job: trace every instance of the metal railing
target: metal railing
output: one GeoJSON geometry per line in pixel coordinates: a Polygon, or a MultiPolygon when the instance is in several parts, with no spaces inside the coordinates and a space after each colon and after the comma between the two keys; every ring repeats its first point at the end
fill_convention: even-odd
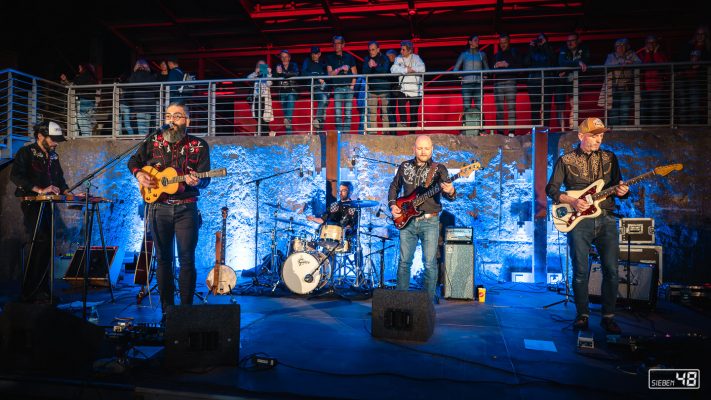
{"type": "Polygon", "coordinates": [[[32,127],[42,119],[49,118],[65,126],[67,122],[67,89],[63,85],[36,77],[12,69],[0,70],[0,158],[13,158],[15,151],[32,139],[32,127]]]}
{"type": "Polygon", "coordinates": [[[527,134],[535,125],[564,130],[574,129],[580,119],[590,116],[599,117],[613,129],[638,129],[644,127],[711,126],[711,63],[669,63],[664,64],[637,64],[624,67],[590,66],[584,74],[579,69],[561,68],[431,72],[405,75],[387,74],[371,75],[296,77],[289,80],[273,77],[134,84],[123,83],[77,86],[64,86],[12,70],[0,71],[0,112],[2,143],[6,148],[13,138],[27,136],[33,123],[42,118],[51,118],[66,126],[69,138],[94,137],[113,138],[143,136],[161,124],[165,107],[170,101],[181,100],[190,106],[192,135],[240,135],[311,134],[333,129],[357,134],[444,133],[472,135],[492,133],[527,134]]]}

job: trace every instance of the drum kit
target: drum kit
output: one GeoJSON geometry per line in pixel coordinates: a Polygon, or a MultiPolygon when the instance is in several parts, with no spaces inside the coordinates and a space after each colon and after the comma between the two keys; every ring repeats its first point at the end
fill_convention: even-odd
{"type": "Polygon", "coordinates": [[[342,295],[347,292],[370,294],[373,288],[384,285],[384,253],[387,248],[384,243],[393,239],[389,237],[373,234],[371,229],[378,228],[372,222],[359,229],[362,209],[378,206],[378,202],[373,200],[354,200],[341,203],[345,206],[357,209],[357,226],[349,229],[331,221],[326,221],[314,229],[312,225],[279,216],[280,212],[294,212],[278,204],[264,203],[273,210],[273,223],[271,231],[271,248],[270,263],[262,263],[263,268],[257,270],[254,282],[271,288],[272,292],[282,284],[293,294],[318,296],[329,294],[342,295]],[[370,239],[370,253],[364,257],[360,239],[361,234],[382,240],[381,250],[372,251],[373,243],[370,239]],[[380,269],[376,268],[370,258],[375,255],[380,255],[380,269]]]}

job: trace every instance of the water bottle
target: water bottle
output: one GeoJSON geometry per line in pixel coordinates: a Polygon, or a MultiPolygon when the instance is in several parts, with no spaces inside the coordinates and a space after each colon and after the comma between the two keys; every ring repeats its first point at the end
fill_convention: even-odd
{"type": "Polygon", "coordinates": [[[88,318],[88,322],[97,325],[99,324],[99,314],[97,309],[96,306],[92,306],[89,313],[88,318]]]}

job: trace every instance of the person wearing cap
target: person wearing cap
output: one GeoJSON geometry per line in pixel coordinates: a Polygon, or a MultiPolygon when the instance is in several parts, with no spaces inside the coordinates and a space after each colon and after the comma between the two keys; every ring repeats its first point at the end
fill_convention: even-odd
{"type": "MultiPolygon", "coordinates": [[[[316,101],[317,107],[313,121],[313,125],[316,130],[322,130],[325,120],[326,107],[328,102],[328,95],[326,83],[324,79],[318,78],[309,82],[311,92],[313,93],[312,98],[316,101]]],[[[328,75],[326,64],[320,60],[321,52],[319,47],[315,46],[311,48],[309,57],[304,60],[301,71],[302,76],[323,76],[328,75]]]]}
{"type": "Polygon", "coordinates": [[[615,52],[608,54],[604,65],[610,67],[618,67],[609,69],[606,79],[606,88],[608,95],[612,93],[612,102],[608,104],[609,111],[608,116],[608,123],[613,126],[630,124],[631,109],[633,109],[634,89],[634,70],[627,67],[634,64],[640,64],[641,60],[631,48],[628,39],[622,38],[615,41],[615,52]]]}
{"type": "MultiPolygon", "coordinates": [[[[603,276],[602,287],[602,315],[601,326],[609,333],[620,333],[621,330],[614,320],[618,286],[618,267],[619,251],[618,224],[613,212],[615,205],[614,195],[598,203],[602,211],[599,217],[582,219],[572,230],[567,233],[569,250],[572,259],[573,273],[573,291],[577,314],[573,326],[574,330],[587,330],[590,313],[588,303],[588,291],[589,269],[588,259],[591,246],[595,245],[600,258],[603,276]]],[[[570,196],[560,188],[564,186],[566,190],[582,190],[600,178],[604,180],[604,189],[617,185],[614,192],[617,197],[624,198],[628,196],[628,186],[624,184],[617,159],[613,152],[599,149],[605,134],[608,130],[599,118],[587,118],[579,125],[578,136],[580,143],[576,148],[560,157],[556,162],[546,188],[547,195],[556,203],[567,203],[580,213],[586,210],[592,205],[583,199],[570,196]]]]}
{"type": "MultiPolygon", "coordinates": [[[[384,128],[389,127],[389,116],[387,111],[389,90],[391,83],[388,76],[368,77],[367,86],[368,128],[377,128],[377,122],[378,100],[380,98],[382,123],[384,128]]],[[[371,41],[368,45],[368,49],[369,55],[365,57],[363,64],[363,74],[376,74],[381,75],[390,73],[391,64],[388,58],[380,52],[380,48],[377,41],[371,41]]]]}
{"type": "Polygon", "coordinates": [[[297,83],[289,78],[291,78],[299,76],[299,69],[297,63],[291,61],[291,57],[289,51],[285,49],[280,51],[279,55],[280,61],[275,67],[276,72],[274,76],[282,79],[278,81],[280,92],[279,94],[284,118],[284,126],[287,134],[292,134],[292,120],[294,112],[294,107],[298,96],[297,87],[297,83]]]}
{"type": "MultiPolygon", "coordinates": [[[[46,120],[34,126],[34,134],[35,142],[18,150],[15,156],[10,178],[16,186],[15,197],[64,194],[68,192],[68,188],[58,156],[55,150],[59,142],[65,141],[61,127],[55,122],[46,120]]],[[[21,286],[21,300],[27,302],[44,302],[49,301],[49,289],[48,268],[50,259],[51,207],[44,207],[38,231],[29,258],[30,264],[25,271],[21,286]]],[[[40,202],[22,201],[21,206],[25,230],[31,241],[35,229],[40,209],[40,202]]]]}

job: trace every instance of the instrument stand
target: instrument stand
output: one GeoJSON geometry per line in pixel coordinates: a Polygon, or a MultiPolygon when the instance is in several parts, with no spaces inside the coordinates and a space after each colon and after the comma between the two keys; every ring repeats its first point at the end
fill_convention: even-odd
{"type": "Polygon", "coordinates": [[[631,298],[631,234],[628,227],[625,227],[627,240],[627,247],[626,270],[626,306],[625,308],[628,312],[633,310],[631,298]]]}
{"type": "MultiPolygon", "coordinates": [[[[335,269],[335,264],[332,269],[331,274],[329,285],[327,290],[319,292],[320,289],[318,289],[306,299],[310,300],[315,299],[331,295],[334,295],[339,298],[346,300],[350,302],[351,300],[347,297],[337,291],[334,283],[335,269]]],[[[337,246],[333,246],[327,253],[325,258],[320,261],[316,269],[309,275],[313,275],[317,271],[318,271],[326,260],[331,260],[335,262],[335,256],[334,256],[337,246]]]]}
{"type": "MultiPolygon", "coordinates": [[[[259,273],[258,255],[259,251],[258,242],[260,213],[259,212],[259,206],[260,186],[261,182],[278,176],[302,170],[300,168],[295,168],[290,170],[281,172],[249,181],[244,183],[246,185],[253,183],[255,184],[255,221],[254,244],[254,256],[255,278],[253,281],[253,286],[258,285],[259,273]]],[[[275,269],[273,265],[271,269],[275,269]]]]}
{"type": "MultiPolygon", "coordinates": [[[[562,303],[566,307],[569,302],[574,304],[574,300],[571,300],[570,288],[569,275],[570,262],[569,261],[569,249],[567,249],[566,253],[565,276],[564,280],[565,290],[563,299],[547,305],[543,306],[543,309],[547,309],[562,303]]],[[[589,267],[591,266],[591,262],[589,260],[589,267]]]]}

